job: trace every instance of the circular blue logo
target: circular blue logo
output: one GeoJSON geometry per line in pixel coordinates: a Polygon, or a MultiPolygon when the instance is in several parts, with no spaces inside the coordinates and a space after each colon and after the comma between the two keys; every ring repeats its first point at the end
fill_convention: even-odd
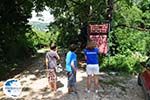
{"type": "Polygon", "coordinates": [[[22,91],[21,84],[18,80],[14,79],[10,79],[6,81],[3,86],[3,90],[6,95],[10,97],[15,98],[19,97],[22,91]]]}

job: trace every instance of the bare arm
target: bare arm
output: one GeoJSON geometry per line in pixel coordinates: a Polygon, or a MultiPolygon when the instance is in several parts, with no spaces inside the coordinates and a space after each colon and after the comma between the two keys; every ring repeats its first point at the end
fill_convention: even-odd
{"type": "Polygon", "coordinates": [[[61,57],[57,54],[59,53],[56,53],[56,59],[59,60],[60,58],[61,57]]]}
{"type": "Polygon", "coordinates": [[[47,58],[45,59],[46,69],[48,69],[48,59],[47,58]]]}
{"type": "Polygon", "coordinates": [[[57,48],[54,55],[55,60],[56,59],[59,60],[60,58],[60,57],[57,52],[57,48]]]}
{"type": "Polygon", "coordinates": [[[76,71],[78,70],[76,69],[74,61],[71,62],[71,67],[76,71]]]}
{"type": "Polygon", "coordinates": [[[85,62],[87,60],[87,56],[85,54],[84,58],[85,56],[85,62]]]}

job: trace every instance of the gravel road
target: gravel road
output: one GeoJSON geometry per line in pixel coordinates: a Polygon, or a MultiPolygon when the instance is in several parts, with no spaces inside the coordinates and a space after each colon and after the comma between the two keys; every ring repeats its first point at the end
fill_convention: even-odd
{"type": "MultiPolygon", "coordinates": [[[[86,75],[85,71],[80,69],[77,74],[77,81],[78,94],[67,94],[67,80],[65,72],[64,74],[63,72],[58,74],[58,83],[59,89],[58,87],[57,95],[54,97],[51,96],[51,92],[49,88],[48,89],[48,84],[43,64],[43,58],[42,58],[32,63],[34,64],[31,65],[26,67],[28,68],[21,73],[13,77],[16,79],[20,80],[22,87],[22,93],[18,99],[16,100],[144,100],[144,95],[141,88],[137,85],[137,77],[135,76],[126,75],[126,76],[119,75],[115,73],[108,74],[103,72],[99,75],[100,88],[98,93],[90,92],[92,93],[86,93],[84,90],[86,86],[86,75]]],[[[0,95],[0,100],[13,100],[2,93],[2,89],[1,88],[0,95]]]]}

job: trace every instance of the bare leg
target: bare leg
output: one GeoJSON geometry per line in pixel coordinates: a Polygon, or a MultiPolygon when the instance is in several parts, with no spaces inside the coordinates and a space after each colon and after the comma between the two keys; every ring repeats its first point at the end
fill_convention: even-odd
{"type": "Polygon", "coordinates": [[[91,86],[91,77],[93,76],[89,75],[88,74],[87,81],[87,89],[89,90],[91,86]]]}
{"type": "Polygon", "coordinates": [[[56,94],[57,88],[57,86],[56,82],[51,82],[50,84],[51,90],[51,94],[50,94],[53,98],[56,94]]]}
{"type": "Polygon", "coordinates": [[[57,89],[57,83],[55,82],[51,82],[50,85],[52,91],[56,91],[57,89]]]}
{"type": "Polygon", "coordinates": [[[73,92],[73,88],[72,87],[68,87],[68,93],[69,93],[73,92]]]}
{"type": "Polygon", "coordinates": [[[98,89],[99,87],[98,76],[96,75],[92,76],[94,77],[94,83],[95,89],[98,89]]]}
{"type": "Polygon", "coordinates": [[[49,89],[50,87],[51,91],[53,91],[53,87],[51,81],[49,84],[49,89]]]}
{"type": "Polygon", "coordinates": [[[57,90],[57,82],[54,82],[53,84],[53,88],[56,93],[57,90]]]}

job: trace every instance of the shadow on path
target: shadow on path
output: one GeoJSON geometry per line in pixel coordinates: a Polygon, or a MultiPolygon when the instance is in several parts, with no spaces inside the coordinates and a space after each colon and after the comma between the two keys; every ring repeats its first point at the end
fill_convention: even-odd
{"type": "MultiPolygon", "coordinates": [[[[21,97],[15,100],[143,100],[144,97],[142,92],[140,88],[137,84],[136,81],[137,80],[135,76],[127,76],[129,77],[122,76],[110,75],[106,73],[101,73],[99,77],[100,84],[100,88],[98,93],[92,92],[94,91],[93,89],[91,93],[87,93],[84,91],[86,86],[86,74],[84,70],[80,69],[79,70],[77,74],[77,86],[78,94],[67,94],[67,78],[64,70],[63,72],[62,72],[58,74],[58,91],[56,96],[51,96],[51,92],[48,86],[48,81],[46,75],[45,67],[43,62],[44,60],[44,55],[43,55],[38,59],[37,59],[34,61],[32,61],[32,64],[28,66],[25,67],[27,68],[20,73],[15,75],[13,78],[20,80],[20,81],[22,85],[22,92],[21,97]]],[[[14,100],[4,95],[0,97],[0,100],[14,100]]]]}

